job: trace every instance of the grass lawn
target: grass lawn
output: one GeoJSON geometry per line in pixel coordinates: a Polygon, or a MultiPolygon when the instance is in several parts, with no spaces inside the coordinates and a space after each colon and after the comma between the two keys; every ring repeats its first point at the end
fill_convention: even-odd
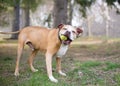
{"type": "Polygon", "coordinates": [[[100,39],[97,39],[97,38],[89,40],[90,39],[83,38],[81,39],[79,39],[72,44],[69,49],[67,53],[63,59],[62,60],[62,67],[63,71],[68,75],[65,77],[64,77],[60,75],[56,72],[56,66],[55,57],[53,60],[53,73],[54,77],[58,79],[59,82],[57,83],[50,82],[50,81],[47,76],[46,68],[45,63],[45,59],[44,54],[43,54],[39,52],[35,59],[34,63],[35,69],[36,67],[39,71],[35,73],[31,72],[31,71],[27,63],[28,58],[31,51],[27,46],[26,46],[24,50],[23,55],[20,62],[20,75],[19,77],[15,77],[14,74],[15,65],[17,48],[17,41],[10,41],[12,40],[4,41],[0,41],[0,86],[120,86],[120,40],[118,39],[113,40],[109,39],[108,43],[102,41],[104,40],[100,39]]]}

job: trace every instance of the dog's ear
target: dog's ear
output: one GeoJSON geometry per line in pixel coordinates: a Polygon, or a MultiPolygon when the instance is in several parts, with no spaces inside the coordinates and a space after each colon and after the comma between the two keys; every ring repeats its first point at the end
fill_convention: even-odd
{"type": "Polygon", "coordinates": [[[81,36],[83,32],[83,30],[79,28],[75,29],[77,30],[77,38],[81,36]]]}
{"type": "Polygon", "coordinates": [[[63,24],[59,24],[57,27],[60,29],[65,25],[63,24]]]}
{"type": "Polygon", "coordinates": [[[83,33],[83,30],[79,28],[77,28],[77,32],[78,34],[83,33]]]}

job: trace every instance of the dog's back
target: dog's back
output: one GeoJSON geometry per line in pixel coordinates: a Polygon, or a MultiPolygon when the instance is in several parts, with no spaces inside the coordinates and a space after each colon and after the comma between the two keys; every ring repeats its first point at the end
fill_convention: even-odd
{"type": "Polygon", "coordinates": [[[27,43],[27,42],[31,42],[35,49],[40,49],[38,48],[44,49],[41,47],[44,47],[45,49],[46,44],[44,43],[47,43],[47,38],[50,30],[47,29],[43,27],[34,26],[30,26],[30,27],[23,28],[20,33],[18,39],[18,41],[20,44],[23,43],[23,45],[27,43]]]}

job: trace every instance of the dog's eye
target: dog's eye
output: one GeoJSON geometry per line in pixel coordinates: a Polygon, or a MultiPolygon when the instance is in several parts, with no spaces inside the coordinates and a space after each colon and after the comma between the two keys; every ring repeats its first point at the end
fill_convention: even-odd
{"type": "Polygon", "coordinates": [[[65,30],[67,30],[67,28],[62,28],[65,30]]]}
{"type": "Polygon", "coordinates": [[[72,33],[77,33],[74,31],[72,31],[72,33]]]}

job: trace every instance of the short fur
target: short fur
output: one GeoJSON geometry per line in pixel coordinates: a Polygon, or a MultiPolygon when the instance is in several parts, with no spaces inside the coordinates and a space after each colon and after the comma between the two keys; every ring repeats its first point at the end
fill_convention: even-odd
{"type": "MultiPolygon", "coordinates": [[[[21,30],[22,31],[12,32],[0,32],[3,34],[10,34],[19,33],[18,40],[18,45],[17,56],[15,72],[15,76],[18,76],[19,74],[19,64],[22,53],[25,45],[27,44],[32,50],[32,52],[30,56],[28,61],[31,69],[34,72],[38,71],[38,70],[34,68],[33,64],[33,60],[38,51],[45,52],[46,65],[47,69],[47,73],[50,80],[54,82],[58,82],[58,80],[53,77],[52,70],[52,57],[57,54],[59,55],[56,58],[57,65],[57,69],[58,73],[64,76],[66,76],[66,74],[62,72],[61,67],[61,60],[60,55],[61,57],[64,56],[60,53],[63,52],[65,54],[66,52],[69,45],[65,45],[61,42],[63,41],[59,39],[59,35],[60,35],[66,32],[70,31],[72,32],[66,35],[70,35],[70,38],[68,39],[72,39],[72,40],[77,37],[81,32],[82,34],[82,30],[80,29],[79,28],[79,32],[78,34],[78,30],[73,27],[69,25],[62,25],[62,24],[57,27],[60,29],[48,29],[44,27],[32,26],[26,27],[21,30]],[[65,48],[66,50],[64,50],[64,46],[65,48]]],[[[67,43],[69,43],[68,41],[67,43]]]]}

